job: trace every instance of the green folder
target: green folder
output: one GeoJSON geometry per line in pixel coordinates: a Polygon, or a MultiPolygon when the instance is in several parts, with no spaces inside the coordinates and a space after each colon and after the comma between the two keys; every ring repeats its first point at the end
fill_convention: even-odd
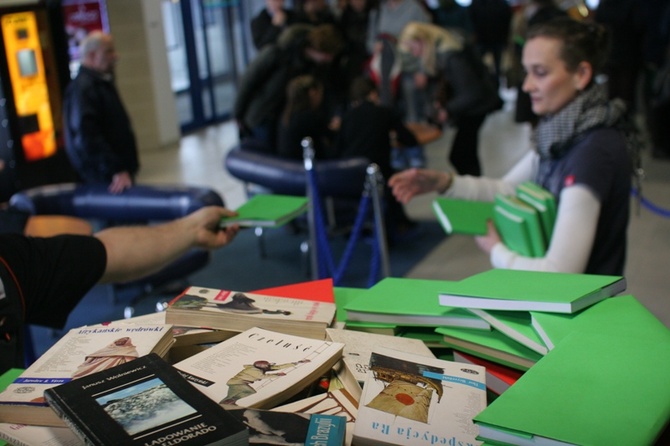
{"type": "Polygon", "coordinates": [[[624,291],[626,287],[626,280],[621,276],[517,270],[505,269],[490,269],[453,283],[441,292],[439,298],[440,304],[450,307],[477,308],[492,310],[541,311],[561,313],[574,313],[595,303],[624,291]]]}
{"type": "Polygon", "coordinates": [[[451,308],[440,305],[438,301],[438,294],[457,282],[442,280],[404,278],[388,277],[383,279],[356,298],[351,301],[345,306],[347,321],[386,323],[404,326],[457,326],[488,330],[491,326],[485,321],[462,308],[451,308]]]}
{"type": "Polygon", "coordinates": [[[581,336],[576,332],[568,336],[499,397],[472,420],[479,426],[481,439],[520,445],[550,444],[607,445],[652,445],[670,418],[670,330],[655,335],[603,334],[591,333],[587,336],[581,336]]]}
{"type": "Polygon", "coordinates": [[[305,197],[274,194],[257,194],[252,197],[235,211],[239,214],[234,217],[225,217],[221,219],[220,226],[223,227],[233,224],[239,224],[240,226],[263,227],[276,227],[284,224],[307,211],[308,199],[305,197]]]}
{"type": "Polygon", "coordinates": [[[442,227],[447,234],[485,235],[487,232],[487,221],[492,220],[494,215],[493,208],[493,203],[489,202],[465,200],[443,197],[438,197],[433,200],[432,206],[435,214],[442,227]]]}
{"type": "Polygon", "coordinates": [[[494,220],[502,238],[506,246],[524,256],[537,257],[542,257],[546,252],[547,244],[539,215],[536,209],[528,205],[516,197],[501,194],[497,194],[495,198],[494,216],[494,220]]]}
{"type": "Polygon", "coordinates": [[[545,344],[550,350],[572,332],[586,332],[591,331],[603,334],[609,333],[616,334],[622,334],[627,333],[634,336],[667,332],[665,325],[661,322],[632,295],[625,295],[607,299],[574,314],[562,314],[538,312],[530,312],[532,325],[545,344]]]}

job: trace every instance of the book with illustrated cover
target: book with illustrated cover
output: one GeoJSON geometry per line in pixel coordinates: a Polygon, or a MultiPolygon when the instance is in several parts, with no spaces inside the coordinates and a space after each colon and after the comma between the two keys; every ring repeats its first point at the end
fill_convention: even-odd
{"type": "Polygon", "coordinates": [[[359,401],[363,386],[369,367],[370,356],[373,350],[378,347],[386,347],[401,351],[413,353],[432,358],[436,357],[429,348],[420,340],[395,336],[388,336],[350,330],[328,328],[326,331],[328,340],[344,344],[342,359],[334,369],[338,377],[348,391],[359,401]]]}
{"type": "Polygon", "coordinates": [[[318,339],[325,339],[325,328],[330,326],[335,319],[336,307],[335,303],[290,298],[243,292],[191,286],[170,302],[166,310],[166,322],[180,326],[209,327],[231,331],[241,332],[253,327],[258,327],[279,332],[318,339]]]}
{"type": "Polygon", "coordinates": [[[486,407],[485,371],[483,367],[415,355],[384,348],[380,348],[371,353],[370,370],[366,379],[354,429],[354,444],[362,446],[369,445],[388,445],[427,446],[433,444],[481,444],[476,440],[478,429],[471,419],[486,407]]]}
{"type": "Polygon", "coordinates": [[[455,350],[454,349],[453,354],[454,361],[477,365],[485,367],[486,371],[486,385],[488,389],[497,395],[500,395],[516,382],[523,374],[523,372],[506,366],[455,350]]]}
{"type": "Polygon", "coordinates": [[[443,280],[385,277],[345,306],[347,321],[385,323],[389,323],[404,326],[442,326],[463,327],[490,330],[489,323],[462,308],[450,308],[440,304],[438,296],[449,289],[458,282],[443,280]]]}
{"type": "Polygon", "coordinates": [[[256,194],[236,210],[239,215],[232,217],[223,217],[220,224],[223,227],[233,224],[239,224],[240,226],[263,227],[275,227],[280,226],[286,223],[307,211],[308,201],[307,197],[294,196],[275,194],[256,194]]]}
{"type": "Polygon", "coordinates": [[[183,378],[179,372],[156,354],[149,354],[129,363],[119,365],[46,390],[45,397],[52,410],[87,444],[99,446],[161,445],[168,444],[199,445],[247,445],[249,433],[245,425],[229,414],[220,406],[195,389],[183,378]]]}
{"type": "Polygon", "coordinates": [[[281,412],[249,408],[228,409],[228,413],[246,425],[249,431],[249,445],[334,446],[345,446],[346,418],[338,415],[281,412]]]}
{"type": "Polygon", "coordinates": [[[136,325],[119,322],[103,326],[87,326],[71,329],[18,377],[0,394],[0,422],[22,424],[56,426],[64,426],[63,421],[54,414],[44,402],[44,391],[55,386],[131,361],[153,352],[164,357],[173,343],[172,326],[168,324],[150,324],[136,325]]]}
{"type": "Polygon", "coordinates": [[[442,227],[447,234],[485,235],[488,232],[487,221],[493,219],[494,215],[494,206],[492,202],[477,201],[443,197],[438,197],[433,200],[432,207],[442,227]]]}
{"type": "Polygon", "coordinates": [[[292,413],[303,413],[329,415],[340,416],[346,418],[346,426],[345,445],[351,446],[353,437],[353,431],[355,424],[358,407],[358,401],[345,388],[339,388],[320,394],[313,395],[290,403],[273,408],[272,411],[292,413]]]}
{"type": "Polygon", "coordinates": [[[618,294],[626,289],[626,279],[621,276],[517,270],[494,268],[468,277],[453,284],[438,296],[440,304],[450,307],[473,308],[492,310],[539,311],[561,313],[574,313],[607,298],[618,294]]]}
{"type": "Polygon", "coordinates": [[[176,368],[199,390],[215,401],[221,404],[255,408],[268,409],[282,403],[313,383],[317,379],[327,373],[342,356],[343,344],[297,336],[256,328],[252,328],[197,354],[175,364],[176,368]]]}
{"type": "Polygon", "coordinates": [[[575,332],[565,338],[539,362],[529,370],[512,386],[473,419],[479,425],[481,439],[499,444],[532,445],[652,445],[661,434],[670,420],[670,381],[667,374],[670,369],[670,331],[660,332],[639,335],[589,332],[585,337],[575,332]]]}

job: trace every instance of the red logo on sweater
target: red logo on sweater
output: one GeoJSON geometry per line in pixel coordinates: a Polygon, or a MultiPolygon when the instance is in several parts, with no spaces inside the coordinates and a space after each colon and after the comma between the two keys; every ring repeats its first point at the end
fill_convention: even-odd
{"type": "Polygon", "coordinates": [[[568,187],[573,185],[575,182],[575,176],[572,174],[566,177],[564,181],[564,187],[568,187]]]}

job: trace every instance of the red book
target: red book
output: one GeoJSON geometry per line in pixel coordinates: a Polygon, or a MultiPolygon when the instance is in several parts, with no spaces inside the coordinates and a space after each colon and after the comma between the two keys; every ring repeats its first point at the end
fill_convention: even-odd
{"type": "Polygon", "coordinates": [[[251,293],[271,296],[284,297],[322,302],[335,303],[334,291],[332,278],[321,279],[274,287],[254,291],[251,293]]]}
{"type": "Polygon", "coordinates": [[[486,384],[487,388],[497,395],[501,394],[518,380],[523,374],[523,372],[487,360],[454,350],[453,353],[455,362],[459,362],[482,366],[486,368],[486,384]]]}

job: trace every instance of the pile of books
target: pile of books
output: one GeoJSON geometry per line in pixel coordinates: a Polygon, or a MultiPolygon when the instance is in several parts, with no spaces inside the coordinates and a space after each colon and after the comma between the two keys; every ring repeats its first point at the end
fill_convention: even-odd
{"type": "Polygon", "coordinates": [[[503,242],[509,249],[527,257],[543,257],[549,245],[556,218],[556,202],[554,196],[547,190],[532,182],[524,182],[517,186],[515,195],[497,194],[493,202],[474,201],[443,197],[436,197],[433,202],[433,209],[446,234],[483,235],[487,233],[487,221],[492,221],[500,235],[503,242]]]}
{"type": "Polygon", "coordinates": [[[12,370],[2,376],[0,399],[0,438],[13,444],[96,445],[176,444],[191,445],[301,444],[348,445],[503,444],[651,444],[662,434],[670,418],[670,331],[631,295],[619,295],[627,288],[624,277],[492,269],[457,281],[398,278],[385,278],[369,289],[334,287],[331,278],[247,292],[191,287],[172,300],[165,312],[72,329],[26,370],[12,370]]]}

